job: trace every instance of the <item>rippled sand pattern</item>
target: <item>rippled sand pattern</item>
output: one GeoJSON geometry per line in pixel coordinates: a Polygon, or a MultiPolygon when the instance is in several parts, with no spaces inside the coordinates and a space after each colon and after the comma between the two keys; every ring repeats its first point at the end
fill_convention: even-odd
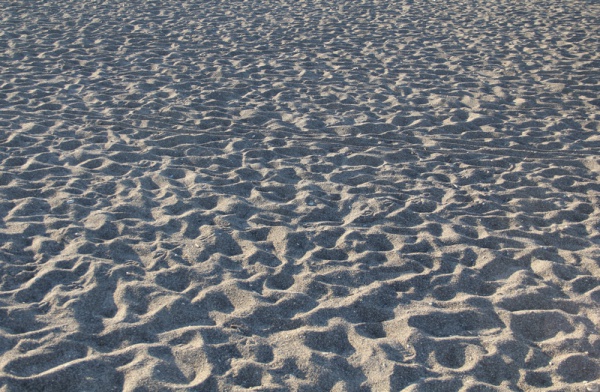
{"type": "Polygon", "coordinates": [[[425,391],[599,391],[600,365],[600,5],[595,1],[524,0],[376,1],[199,1],[33,0],[0,3],[0,391],[425,391]]]}

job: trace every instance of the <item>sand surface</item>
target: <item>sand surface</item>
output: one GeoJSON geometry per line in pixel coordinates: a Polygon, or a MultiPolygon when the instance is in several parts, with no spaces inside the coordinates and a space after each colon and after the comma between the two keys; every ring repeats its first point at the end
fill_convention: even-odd
{"type": "Polygon", "coordinates": [[[5,0],[0,5],[0,391],[427,391],[599,391],[600,365],[600,3],[580,0],[320,1],[229,1],[5,0]]]}

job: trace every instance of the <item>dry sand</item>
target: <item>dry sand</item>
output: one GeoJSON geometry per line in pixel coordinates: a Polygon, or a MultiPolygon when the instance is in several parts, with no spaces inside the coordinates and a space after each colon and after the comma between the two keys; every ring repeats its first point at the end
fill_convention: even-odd
{"type": "Polygon", "coordinates": [[[229,1],[5,0],[0,7],[0,391],[331,391],[597,391],[600,372],[600,44],[600,4],[596,1],[525,0],[377,1],[229,1]]]}

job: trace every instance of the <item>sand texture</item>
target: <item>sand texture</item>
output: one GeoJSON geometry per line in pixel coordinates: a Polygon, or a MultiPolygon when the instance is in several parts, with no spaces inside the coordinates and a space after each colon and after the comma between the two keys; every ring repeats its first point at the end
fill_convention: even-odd
{"type": "Polygon", "coordinates": [[[424,391],[600,391],[600,353],[600,2],[579,0],[391,0],[237,1],[165,0],[8,0],[0,2],[0,391],[424,391]]]}

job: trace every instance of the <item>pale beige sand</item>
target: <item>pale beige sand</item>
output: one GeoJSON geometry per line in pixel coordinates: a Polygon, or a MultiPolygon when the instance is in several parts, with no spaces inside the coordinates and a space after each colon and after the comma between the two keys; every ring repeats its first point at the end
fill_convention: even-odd
{"type": "Polygon", "coordinates": [[[40,0],[1,2],[0,23],[0,391],[331,391],[597,391],[600,372],[600,45],[600,5],[595,1],[487,1],[467,0],[433,1],[194,1],[40,0]]]}

